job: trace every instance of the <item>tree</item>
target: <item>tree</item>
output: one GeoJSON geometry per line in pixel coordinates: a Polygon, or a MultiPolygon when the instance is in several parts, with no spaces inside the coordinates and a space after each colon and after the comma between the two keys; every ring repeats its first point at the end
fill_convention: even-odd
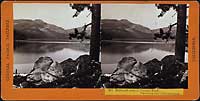
{"type": "Polygon", "coordinates": [[[90,43],[90,55],[92,59],[92,60],[99,61],[100,49],[100,24],[101,8],[100,4],[91,4],[93,5],[87,4],[71,4],[69,5],[73,8],[71,9],[76,9],[76,13],[72,16],[75,17],[76,17],[86,8],[92,12],[92,29],[90,43]]]}
{"type": "Polygon", "coordinates": [[[182,5],[178,5],[178,9],[177,13],[178,11],[177,20],[177,29],[176,40],[175,47],[176,45],[175,50],[175,55],[177,59],[178,60],[182,62],[184,62],[185,54],[185,43],[186,39],[185,41],[186,37],[185,39],[186,35],[186,15],[187,17],[186,10],[186,4],[182,5]]]}
{"type": "Polygon", "coordinates": [[[92,12],[92,29],[91,38],[90,45],[91,43],[90,48],[90,54],[93,60],[98,61],[99,61],[100,49],[100,22],[101,16],[100,18],[101,14],[101,8],[100,4],[95,4],[91,7],[93,7],[92,12]]]}
{"type": "Polygon", "coordinates": [[[184,62],[185,54],[185,49],[186,33],[186,25],[187,13],[186,15],[187,5],[185,4],[177,4],[179,5],[173,4],[156,4],[157,8],[162,10],[159,16],[157,17],[162,17],[166,12],[170,10],[170,8],[172,8],[177,11],[177,30],[176,34],[175,49],[175,55],[177,60],[181,62],[184,62]]]}

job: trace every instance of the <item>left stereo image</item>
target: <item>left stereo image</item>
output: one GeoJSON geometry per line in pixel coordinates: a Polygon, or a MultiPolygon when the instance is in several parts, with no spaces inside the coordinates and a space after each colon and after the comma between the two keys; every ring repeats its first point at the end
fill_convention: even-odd
{"type": "Polygon", "coordinates": [[[95,88],[99,77],[101,73],[100,62],[95,60],[92,56],[89,55],[90,50],[90,46],[92,18],[92,4],[70,4],[64,3],[60,4],[52,3],[40,3],[42,4],[34,3],[14,3],[13,6],[14,28],[14,50],[13,83],[13,88],[95,88]]]}

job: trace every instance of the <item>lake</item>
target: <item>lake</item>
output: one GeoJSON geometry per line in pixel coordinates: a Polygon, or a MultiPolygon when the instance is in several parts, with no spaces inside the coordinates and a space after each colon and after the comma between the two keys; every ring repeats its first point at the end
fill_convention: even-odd
{"type": "MultiPolygon", "coordinates": [[[[89,54],[89,51],[90,47],[89,43],[84,43],[74,42],[76,43],[70,42],[41,42],[37,41],[39,42],[16,42],[14,48],[14,72],[17,68],[19,74],[20,73],[28,73],[32,68],[34,63],[39,57],[44,56],[48,56],[52,58],[54,60],[58,62],[61,62],[69,58],[75,59],[84,54],[89,54]]],[[[118,61],[122,59],[122,58],[126,56],[130,56],[135,57],[139,62],[140,60],[143,64],[144,63],[152,59],[156,58],[160,61],[164,56],[169,55],[174,55],[174,51],[175,45],[174,43],[156,42],[133,42],[129,43],[123,42],[102,42],[101,53],[101,66],[103,73],[112,73],[117,66],[118,61]]],[[[186,63],[187,61],[187,51],[186,53],[186,63]]]]}

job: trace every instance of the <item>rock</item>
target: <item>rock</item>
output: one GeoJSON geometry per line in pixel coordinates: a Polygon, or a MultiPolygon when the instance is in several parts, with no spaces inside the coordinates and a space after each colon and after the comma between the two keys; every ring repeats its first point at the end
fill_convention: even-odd
{"type": "Polygon", "coordinates": [[[39,82],[41,79],[42,81],[42,79],[41,75],[45,73],[45,71],[47,71],[52,63],[53,63],[53,59],[52,59],[49,57],[40,57],[34,64],[33,68],[30,72],[27,77],[27,81],[32,82],[39,82]]]}
{"type": "Polygon", "coordinates": [[[27,79],[26,80],[30,82],[37,82],[41,81],[42,78],[41,75],[42,74],[45,72],[40,69],[35,69],[34,71],[27,75],[27,79]]]}
{"type": "Polygon", "coordinates": [[[97,84],[96,82],[95,88],[108,88],[108,86],[106,86],[106,85],[111,82],[109,82],[110,78],[110,73],[109,75],[105,74],[102,74],[98,79],[97,84]]]}
{"type": "MultiPolygon", "coordinates": [[[[159,87],[164,88],[177,88],[181,86],[180,82],[182,77],[184,74],[187,75],[187,73],[185,73],[185,72],[187,68],[187,66],[183,63],[179,62],[174,55],[170,55],[166,56],[161,60],[162,64],[162,69],[160,74],[159,75],[159,79],[161,80],[160,83],[159,87]]],[[[186,77],[188,76],[184,76],[186,77]]]]}
{"type": "Polygon", "coordinates": [[[93,72],[92,67],[90,65],[91,61],[91,57],[88,55],[83,55],[79,56],[76,60],[76,61],[78,64],[77,63],[77,68],[76,75],[79,76],[91,75],[93,72]]]}
{"type": "Polygon", "coordinates": [[[41,74],[42,81],[46,83],[55,81],[56,80],[59,78],[61,78],[63,75],[63,70],[61,66],[58,62],[53,62],[50,66],[48,70],[44,73],[41,74]]]}
{"type": "Polygon", "coordinates": [[[116,69],[115,72],[113,72],[110,78],[110,82],[111,82],[117,85],[122,86],[125,84],[125,76],[124,76],[126,71],[123,69],[116,69]]]}
{"type": "Polygon", "coordinates": [[[54,60],[49,57],[40,57],[34,64],[33,70],[34,69],[41,69],[42,71],[46,71],[50,66],[53,62],[53,61],[54,60]]]}
{"type": "Polygon", "coordinates": [[[48,70],[46,71],[49,73],[57,77],[59,77],[63,76],[63,70],[61,66],[58,62],[54,61],[50,66],[48,70]]]}
{"type": "Polygon", "coordinates": [[[137,61],[135,58],[131,57],[125,57],[123,58],[119,61],[117,66],[118,66],[119,69],[123,69],[127,71],[130,71],[132,69],[133,65],[134,65],[138,62],[137,61]]]}
{"type": "Polygon", "coordinates": [[[92,61],[89,55],[82,55],[75,60],[70,59],[70,58],[60,63],[57,62],[52,60],[50,57],[40,57],[35,63],[32,71],[26,76],[25,75],[25,80],[18,82],[15,80],[16,87],[29,88],[94,88],[101,74],[101,67],[100,63],[93,60],[92,61]]]}
{"type": "Polygon", "coordinates": [[[26,77],[25,76],[15,75],[13,79],[13,83],[16,87],[21,85],[19,84],[26,81],[26,77]]]}
{"type": "Polygon", "coordinates": [[[99,62],[95,62],[95,61],[90,59],[92,58],[88,55],[82,55],[76,59],[77,63],[78,63],[77,68],[78,68],[76,73],[75,74],[76,78],[77,76],[77,87],[82,88],[95,87],[96,84],[101,74],[101,67],[99,62]]]}
{"type": "Polygon", "coordinates": [[[78,76],[91,75],[93,74],[93,70],[91,66],[91,59],[89,55],[82,55],[80,56],[75,60],[70,59],[70,58],[60,63],[64,71],[64,74],[67,75],[71,74],[72,73],[77,75],[78,76]]]}
{"type": "Polygon", "coordinates": [[[102,84],[99,86],[106,88],[188,88],[188,76],[187,63],[183,63],[177,60],[176,60],[175,56],[171,55],[167,55],[169,56],[165,56],[160,62],[159,60],[155,59],[149,61],[143,65],[143,64],[132,57],[127,57],[121,58],[123,59],[119,61],[117,69],[111,74],[109,81],[105,79],[103,83],[102,81],[104,80],[101,80],[99,84],[102,84]]]}
{"type": "Polygon", "coordinates": [[[27,82],[24,82],[20,83],[20,88],[28,88],[29,86],[28,87],[29,83],[27,82]]]}
{"type": "Polygon", "coordinates": [[[70,58],[60,63],[62,68],[63,68],[63,72],[66,78],[68,78],[67,83],[66,83],[61,87],[69,86],[70,83],[70,87],[75,86],[73,87],[83,88],[94,87],[98,79],[101,74],[101,66],[99,62],[97,62],[93,61],[89,55],[81,55],[75,60],[70,59],[70,58]]]}
{"type": "Polygon", "coordinates": [[[125,83],[126,82],[125,77],[128,79],[127,77],[129,77],[124,75],[130,75],[125,73],[127,73],[130,72],[133,66],[133,65],[137,63],[136,59],[132,57],[125,57],[123,58],[118,62],[117,69],[113,72],[111,76],[110,81],[116,84],[116,85],[123,86],[125,83]]]}
{"type": "Polygon", "coordinates": [[[63,70],[60,64],[49,57],[40,57],[35,63],[33,69],[27,77],[27,81],[32,82],[34,82],[36,86],[37,85],[41,85],[41,82],[48,83],[48,82],[52,82],[63,76],[63,70]]]}
{"type": "Polygon", "coordinates": [[[147,74],[149,77],[153,77],[152,76],[157,74],[155,73],[160,73],[162,64],[158,59],[154,59],[152,60],[151,60],[145,63],[144,65],[146,66],[147,70],[147,74]]]}
{"type": "Polygon", "coordinates": [[[76,87],[79,88],[93,88],[94,87],[96,82],[93,78],[92,76],[87,75],[85,76],[84,76],[77,78],[77,82],[78,80],[76,87]]]}
{"type": "Polygon", "coordinates": [[[71,73],[75,73],[77,69],[76,66],[77,68],[77,64],[76,60],[74,60],[70,58],[66,60],[65,60],[62,62],[60,64],[63,69],[63,74],[66,76],[70,75],[71,73]]]}
{"type": "Polygon", "coordinates": [[[167,77],[171,76],[175,76],[179,71],[178,67],[177,69],[176,61],[176,57],[173,55],[170,55],[166,56],[161,60],[162,64],[162,74],[167,77]]]}
{"type": "Polygon", "coordinates": [[[123,58],[119,61],[117,69],[113,72],[111,76],[110,81],[116,84],[116,85],[123,86],[126,84],[132,84],[142,79],[143,78],[147,78],[147,70],[145,66],[140,62],[135,59],[136,58],[130,57],[125,57],[123,58]]]}
{"type": "Polygon", "coordinates": [[[99,62],[95,62],[97,61],[92,60],[90,64],[91,67],[93,71],[91,72],[93,72],[92,75],[94,80],[97,81],[100,77],[102,73],[101,67],[101,63],[99,62]]]}

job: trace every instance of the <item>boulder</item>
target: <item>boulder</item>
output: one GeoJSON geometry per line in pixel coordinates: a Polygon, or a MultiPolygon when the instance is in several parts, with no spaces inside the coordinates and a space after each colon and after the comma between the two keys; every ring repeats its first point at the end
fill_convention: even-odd
{"type": "Polygon", "coordinates": [[[53,62],[53,61],[54,60],[49,57],[40,57],[34,64],[33,70],[34,69],[41,69],[42,71],[46,71],[50,66],[53,62]]]}
{"type": "Polygon", "coordinates": [[[61,66],[58,62],[53,62],[50,66],[48,70],[41,74],[42,81],[46,83],[55,81],[56,80],[59,78],[61,78],[63,75],[63,70],[61,66]]]}
{"type": "Polygon", "coordinates": [[[97,62],[93,61],[89,55],[81,55],[75,60],[70,59],[70,58],[60,63],[64,73],[65,77],[69,79],[68,80],[67,83],[64,84],[67,84],[62,86],[69,86],[69,84],[73,85],[75,87],[81,88],[94,87],[101,73],[101,66],[99,62],[97,62]]]}
{"type": "Polygon", "coordinates": [[[74,60],[70,58],[68,58],[68,59],[61,62],[60,64],[63,69],[63,74],[66,76],[70,75],[71,73],[75,73],[77,69],[77,64],[76,60],[74,60]]]}
{"type": "MultiPolygon", "coordinates": [[[[158,74],[156,78],[158,78],[157,81],[158,84],[159,82],[159,86],[157,87],[164,88],[176,88],[181,87],[181,83],[180,82],[182,77],[187,69],[187,66],[183,63],[179,62],[174,55],[168,55],[164,57],[161,61],[162,62],[161,71],[159,75],[158,74]]],[[[154,79],[155,81],[155,78],[151,78],[154,79]]],[[[188,73],[184,74],[187,75],[187,74],[188,73]]]]}
{"type": "Polygon", "coordinates": [[[44,84],[45,83],[52,82],[63,76],[63,70],[60,64],[49,57],[40,57],[35,63],[33,69],[27,76],[27,81],[30,82],[35,83],[37,85],[41,85],[43,81],[44,84]]]}
{"type": "Polygon", "coordinates": [[[143,78],[147,78],[147,70],[145,66],[140,62],[135,59],[136,58],[130,57],[126,57],[122,58],[118,63],[118,66],[116,70],[112,73],[110,80],[110,82],[112,82],[117,85],[120,86],[125,86],[127,84],[133,84],[138,81],[142,79],[143,78]]]}
{"type": "Polygon", "coordinates": [[[169,55],[167,56],[166,56],[161,60],[162,64],[162,74],[167,77],[171,76],[175,76],[179,71],[179,69],[176,63],[176,57],[173,55],[169,55]]]}
{"type": "Polygon", "coordinates": [[[13,85],[14,83],[15,87],[19,87],[21,85],[19,84],[26,81],[26,77],[25,76],[15,75],[13,79],[13,85]]]}
{"type": "Polygon", "coordinates": [[[92,67],[90,65],[91,61],[91,57],[88,55],[83,55],[79,56],[76,60],[76,61],[78,64],[77,63],[77,68],[76,75],[79,76],[91,75],[93,72],[92,67]]]}
{"type": "Polygon", "coordinates": [[[88,55],[82,55],[76,59],[77,63],[78,63],[77,68],[78,68],[76,73],[75,74],[77,81],[77,87],[84,88],[93,87],[95,86],[97,82],[99,77],[100,77],[101,71],[101,67],[99,62],[95,62],[95,61],[90,59],[92,58],[88,55]]]}
{"type": "Polygon", "coordinates": [[[147,74],[150,78],[151,77],[156,74],[160,73],[162,64],[161,61],[160,61],[157,59],[153,59],[149,61],[144,64],[146,66],[147,70],[147,74]]]}
{"type": "Polygon", "coordinates": [[[30,82],[40,82],[42,79],[41,74],[42,74],[45,72],[43,71],[39,68],[34,70],[29,74],[28,73],[26,80],[30,82]]]}

